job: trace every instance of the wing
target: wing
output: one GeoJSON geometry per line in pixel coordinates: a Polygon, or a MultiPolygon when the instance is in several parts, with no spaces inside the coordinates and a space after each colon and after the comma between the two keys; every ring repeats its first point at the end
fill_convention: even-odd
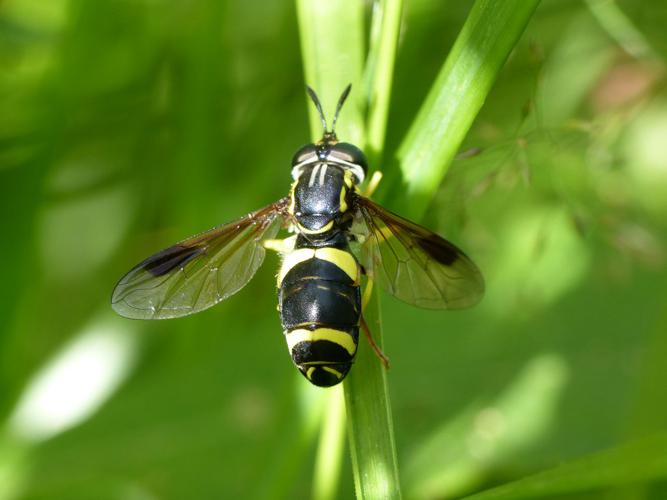
{"type": "Polygon", "coordinates": [[[284,198],[275,203],[228,224],[222,225],[178,243],[155,254],[134,267],[119,281],[112,293],[112,308],[122,316],[135,319],[163,319],[185,316],[206,309],[227,298],[245,286],[263,262],[265,251],[261,243],[262,239],[275,237],[285,217],[288,198],[284,198]]]}
{"type": "MultiPolygon", "coordinates": [[[[460,249],[431,231],[390,212],[366,198],[358,196],[356,200],[356,224],[365,225],[366,239],[362,246],[360,259],[368,275],[390,294],[409,304],[430,309],[459,309],[475,305],[484,295],[484,281],[479,269],[460,249]]],[[[357,232],[357,228],[353,227],[352,231],[357,232]]]]}

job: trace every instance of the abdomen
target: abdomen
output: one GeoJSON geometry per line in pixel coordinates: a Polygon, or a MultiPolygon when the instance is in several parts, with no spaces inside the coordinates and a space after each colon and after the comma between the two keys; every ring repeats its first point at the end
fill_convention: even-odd
{"type": "Polygon", "coordinates": [[[319,248],[298,248],[285,256],[279,276],[279,308],[284,332],[293,361],[302,374],[313,384],[326,387],[338,384],[347,375],[357,350],[361,302],[359,284],[360,267],[353,255],[346,249],[323,247],[319,248]]]}

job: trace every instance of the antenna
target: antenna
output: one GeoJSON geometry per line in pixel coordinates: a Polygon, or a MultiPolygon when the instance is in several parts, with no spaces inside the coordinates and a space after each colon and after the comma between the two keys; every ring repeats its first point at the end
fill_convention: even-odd
{"type": "MultiPolygon", "coordinates": [[[[321,104],[317,95],[311,87],[307,85],[307,92],[314,103],[319,114],[323,127],[324,134],[328,133],[327,132],[327,125],[322,108],[321,104]]],[[[335,125],[335,120],[334,123],[335,125]]]]}
{"type": "Polygon", "coordinates": [[[338,101],[332,124],[332,128],[330,132],[328,130],[327,124],[320,101],[316,93],[310,86],[306,86],[308,94],[315,105],[321,120],[323,127],[323,132],[325,139],[330,140],[336,140],[335,129],[338,117],[342,107],[344,104],[351,90],[351,84],[348,84],[342,93],[338,101]]]}
{"type": "Polygon", "coordinates": [[[344,90],[341,95],[337,104],[336,110],[332,124],[332,128],[331,132],[335,137],[335,129],[337,120],[342,107],[351,90],[351,82],[344,90]]]}

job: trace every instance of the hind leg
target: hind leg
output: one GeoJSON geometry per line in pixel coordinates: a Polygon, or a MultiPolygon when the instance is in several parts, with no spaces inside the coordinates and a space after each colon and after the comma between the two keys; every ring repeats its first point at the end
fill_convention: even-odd
{"type": "Polygon", "coordinates": [[[386,369],[390,369],[390,363],[388,358],[373,339],[370,329],[364,318],[363,313],[371,297],[373,288],[373,279],[368,278],[362,299],[362,313],[360,317],[360,326],[373,350],[386,369]]]}
{"type": "Polygon", "coordinates": [[[360,325],[369,343],[374,351],[376,355],[380,360],[386,369],[390,369],[390,363],[388,358],[383,352],[380,348],[375,342],[373,338],[369,328],[362,314],[360,318],[360,325]]]}

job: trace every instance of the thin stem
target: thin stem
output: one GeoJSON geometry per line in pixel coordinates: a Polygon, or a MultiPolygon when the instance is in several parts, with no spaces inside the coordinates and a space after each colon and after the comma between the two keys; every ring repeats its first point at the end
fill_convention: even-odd
{"type": "Polygon", "coordinates": [[[418,220],[422,217],[436,192],[463,140],[485,100],[498,74],[522,33],[540,0],[477,0],[474,5],[455,43],[416,118],[398,150],[398,170],[389,171],[382,191],[391,202],[391,207],[403,215],[418,220]]]}
{"type": "MultiPolygon", "coordinates": [[[[297,5],[306,82],[317,91],[326,113],[332,117],[334,104],[347,84],[352,83],[352,92],[341,112],[337,133],[341,140],[354,143],[363,148],[367,137],[361,110],[368,98],[361,83],[362,77],[364,42],[363,3],[356,0],[319,1],[315,0],[297,0],[297,5]]],[[[348,422],[348,433],[351,451],[357,498],[400,498],[397,463],[385,370],[366,341],[362,337],[353,369],[343,384],[348,422]]],[[[376,129],[384,132],[390,87],[384,83],[392,75],[377,73],[373,86],[373,94],[382,96],[373,114],[383,113],[384,119],[376,118],[376,129]],[[377,83],[383,89],[374,89],[377,83]]],[[[376,341],[380,346],[382,337],[378,300],[376,296],[365,314],[376,341]]],[[[311,127],[314,139],[319,139],[321,132],[315,109],[310,109],[311,127]]],[[[315,484],[332,480],[318,477],[332,472],[317,468],[315,484]]],[[[391,69],[394,61],[384,61],[383,67],[391,69]]],[[[329,445],[323,440],[319,450],[325,450],[329,445]]],[[[328,433],[327,441],[336,442],[328,433]]],[[[382,48],[381,53],[388,53],[382,48]]]]}
{"type": "MultiPolygon", "coordinates": [[[[339,117],[338,136],[361,147],[365,146],[365,136],[361,108],[363,97],[361,82],[364,55],[363,6],[361,2],[349,0],[321,1],[311,0],[296,0],[301,43],[301,48],[306,83],[315,90],[322,104],[325,115],[330,123],[333,118],[336,104],[342,92],[348,84],[352,83],[352,92],[339,117]]],[[[311,126],[311,137],[315,140],[322,136],[321,124],[316,109],[309,104],[308,109],[311,126]]]]}
{"type": "Polygon", "coordinates": [[[616,40],[620,47],[634,58],[648,58],[658,63],[662,62],[660,57],[640,30],[636,28],[632,22],[613,0],[586,0],[586,4],[593,15],[607,33],[616,40]]]}
{"type": "Polygon", "coordinates": [[[384,146],[388,114],[393,78],[394,64],[399,36],[401,16],[403,5],[402,0],[383,0],[374,3],[371,30],[370,48],[365,71],[366,91],[369,101],[367,128],[368,137],[367,144],[367,153],[372,163],[379,158],[384,146]]]}
{"type": "Polygon", "coordinates": [[[343,454],[346,418],[345,417],[345,401],[342,388],[339,384],[330,390],[326,398],[327,403],[324,412],[324,418],[320,432],[320,440],[316,456],[313,489],[313,500],[332,500],[336,498],[343,454]]]}
{"type": "MultiPolygon", "coordinates": [[[[358,499],[400,499],[401,495],[396,448],[393,430],[393,422],[387,382],[387,371],[369,344],[361,338],[354,368],[344,383],[347,409],[349,419],[348,423],[356,494],[358,499]]],[[[375,295],[369,302],[364,314],[375,341],[381,348],[383,344],[379,294],[375,295]]]]}

